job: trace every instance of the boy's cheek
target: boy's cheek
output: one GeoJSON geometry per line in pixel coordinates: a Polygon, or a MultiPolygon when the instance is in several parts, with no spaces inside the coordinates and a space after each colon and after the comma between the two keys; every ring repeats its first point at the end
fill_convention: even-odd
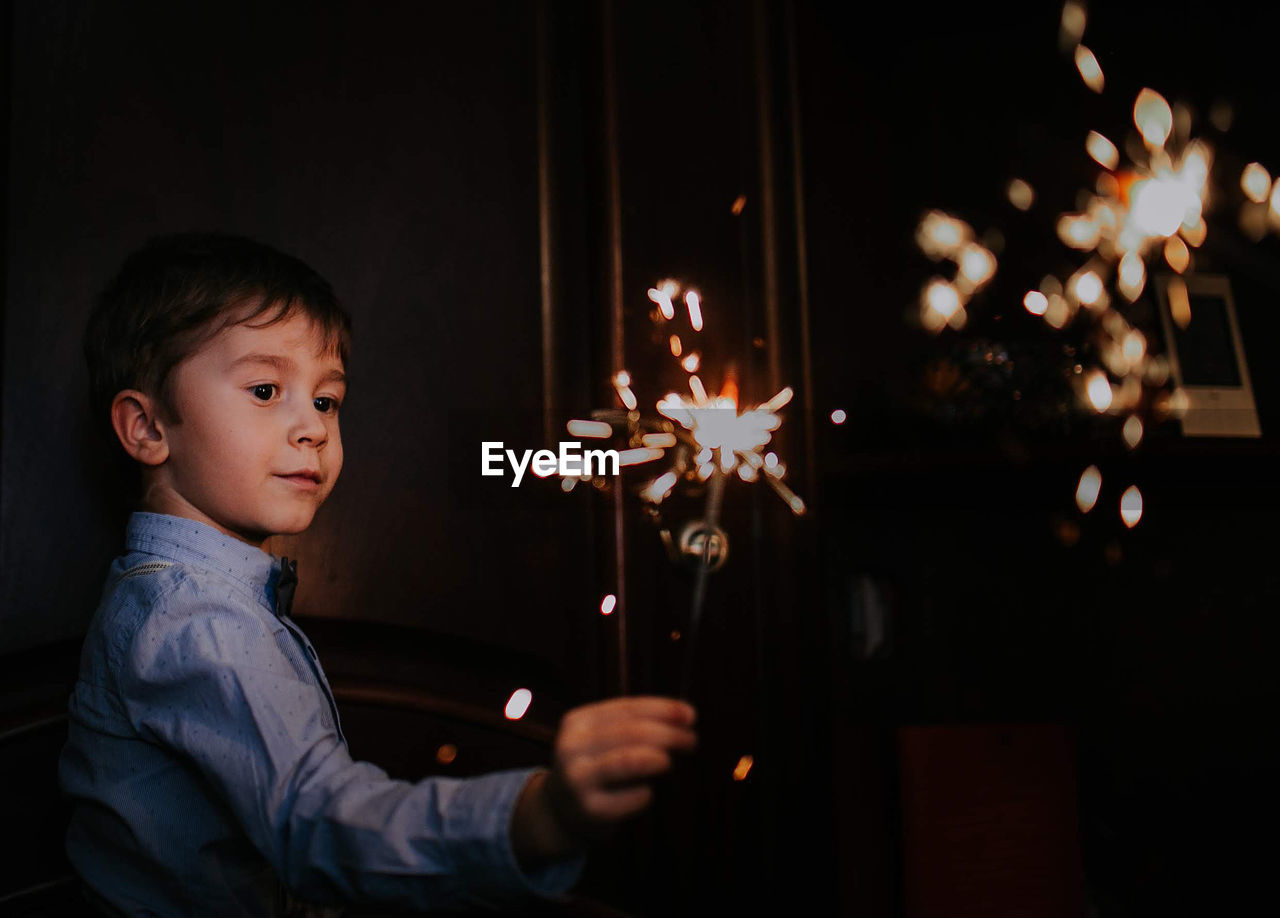
{"type": "Polygon", "coordinates": [[[342,442],[336,431],[330,441],[329,470],[330,484],[336,483],[342,470],[344,462],[344,454],[342,442]]]}
{"type": "Polygon", "coordinates": [[[329,471],[323,492],[323,498],[327,498],[334,488],[340,476],[342,465],[340,458],[336,465],[332,466],[329,471]]]}

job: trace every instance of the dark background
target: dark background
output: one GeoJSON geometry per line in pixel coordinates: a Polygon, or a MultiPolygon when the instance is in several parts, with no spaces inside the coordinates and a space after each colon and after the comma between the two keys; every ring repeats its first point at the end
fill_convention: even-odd
{"type": "MultiPolygon", "coordinates": [[[[1085,36],[1108,78],[1101,97],[1088,91],[1057,46],[1058,5],[734,3],[214,4],[18,2],[5,6],[7,145],[0,522],[3,761],[14,836],[31,836],[6,863],[4,891],[59,880],[59,805],[50,772],[78,645],[122,530],[105,461],[90,437],[79,335],[93,295],[127,253],[158,232],[208,228],[247,234],[301,256],[332,280],[356,324],[343,481],[308,532],[268,546],[301,561],[297,610],[331,671],[355,752],[408,777],[545,761],[548,735],[566,707],[620,692],[677,691],[692,579],[670,563],[635,498],[480,478],[479,441],[536,448],[593,407],[613,404],[608,376],[626,365],[649,401],[674,384],[645,289],[671,275],[704,292],[707,366],[735,366],[747,401],[797,387],[777,444],[812,512],[797,520],[765,489],[730,482],[725,512],[732,558],[711,580],[693,680],[704,743],[665,785],[659,805],[596,856],[582,889],[591,902],[636,914],[1081,915],[1232,914],[1257,901],[1274,860],[1275,476],[1280,385],[1274,360],[1280,256],[1274,237],[1252,244],[1234,227],[1240,168],[1251,159],[1280,168],[1270,41],[1280,18],[1242,3],[1098,5],[1085,36]],[[1051,228],[1097,171],[1082,151],[1088,129],[1124,138],[1133,97],[1145,85],[1190,105],[1218,151],[1217,197],[1196,269],[1231,277],[1264,437],[1259,441],[1189,440],[1161,425],[1130,455],[1114,422],[1083,417],[1070,400],[1073,331],[1052,335],[1018,305],[1043,274],[1076,267],[1051,228]],[[930,337],[913,322],[917,292],[934,269],[912,242],[919,216],[936,206],[1003,236],[999,271],[965,332],[930,337]],[[1099,509],[1082,518],[1071,499],[1081,469],[1093,462],[1105,475],[1099,509]],[[1126,531],[1117,512],[1120,491],[1136,482],[1147,500],[1142,524],[1126,531]],[[514,687],[532,687],[535,702],[518,730],[497,715],[514,687]],[[1036,206],[1021,214],[1003,196],[1014,175],[1036,188],[1036,206]],[[1235,125],[1222,136],[1204,118],[1217,99],[1234,105],[1235,125]],[[956,369],[964,385],[941,394],[926,383],[940,366],[956,369]],[[741,755],[756,759],[747,781],[730,779],[741,755]],[[435,761],[440,742],[459,747],[454,763],[435,761]],[[601,617],[600,596],[613,592],[620,612],[601,617]]],[[[1158,344],[1158,323],[1146,298],[1130,314],[1158,344]]],[[[697,516],[699,502],[672,500],[671,524],[697,516]]]]}

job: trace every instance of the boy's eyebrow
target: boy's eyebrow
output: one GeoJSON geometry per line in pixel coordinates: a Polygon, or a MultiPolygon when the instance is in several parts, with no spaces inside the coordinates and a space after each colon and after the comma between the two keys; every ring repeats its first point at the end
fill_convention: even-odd
{"type": "MultiPolygon", "coordinates": [[[[230,370],[246,364],[265,364],[273,367],[281,372],[289,372],[297,368],[294,362],[286,356],[261,353],[251,353],[239,357],[230,364],[230,370]]],[[[332,368],[321,377],[321,382],[336,381],[346,383],[346,376],[342,369],[332,368]]]]}

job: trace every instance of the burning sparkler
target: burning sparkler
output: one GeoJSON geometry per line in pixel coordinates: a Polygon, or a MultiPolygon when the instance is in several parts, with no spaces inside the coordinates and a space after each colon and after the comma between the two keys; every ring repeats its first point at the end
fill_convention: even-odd
{"type": "MultiPolygon", "coordinates": [[[[1138,448],[1149,420],[1163,420],[1185,410],[1186,393],[1165,391],[1170,369],[1164,357],[1150,354],[1145,337],[1120,310],[1141,297],[1149,277],[1148,261],[1162,260],[1177,276],[1188,270],[1207,233],[1204,213],[1211,196],[1212,148],[1205,140],[1191,137],[1190,112],[1147,87],[1138,92],[1131,113],[1138,137],[1126,146],[1127,163],[1114,142],[1096,130],[1087,132],[1084,151],[1102,171],[1075,211],[1058,216],[1055,234],[1065,246],[1084,255],[1084,263],[1066,279],[1050,275],[1021,298],[1026,311],[1057,330],[1083,320],[1097,351],[1098,366],[1074,366],[1078,402],[1091,413],[1125,417],[1121,435],[1128,449],[1138,448]]],[[[969,301],[993,278],[996,258],[975,242],[968,223],[936,210],[922,219],[915,238],[923,252],[933,260],[949,260],[957,266],[955,279],[930,278],[921,292],[921,321],[933,334],[965,326],[969,301]]],[[[1280,229],[1280,185],[1261,163],[1249,163],[1239,179],[1246,200],[1240,215],[1241,227],[1256,239],[1270,227],[1280,229]]],[[[1068,0],[1061,13],[1060,46],[1073,60],[1086,87],[1099,94],[1105,89],[1104,75],[1095,55],[1082,42],[1087,22],[1084,5],[1068,0]]],[[[1096,466],[1090,466],[1082,477],[1076,500],[1085,514],[1093,508],[1102,480],[1096,466]]],[[[1184,328],[1191,318],[1185,287],[1175,275],[1168,294],[1174,321],[1184,328]]],[[[1033,186],[1020,177],[1009,182],[1009,201],[1021,211],[1029,210],[1035,197],[1033,186]]],[[[1122,518],[1127,526],[1135,526],[1142,515],[1141,493],[1131,486],[1122,499],[1122,518]]],[[[1230,121],[1230,113],[1216,110],[1211,118],[1221,130],[1230,121]]]]}
{"type": "MultiPolygon", "coordinates": [[[[726,373],[718,394],[710,393],[698,372],[701,367],[700,352],[687,346],[676,333],[667,338],[672,355],[687,378],[688,394],[669,392],[655,403],[656,416],[641,412],[630,373],[620,369],[611,380],[622,408],[593,410],[590,420],[572,420],[566,427],[573,436],[601,439],[621,438],[620,466],[642,465],[668,457],[671,464],[639,489],[640,497],[655,510],[680,486],[705,483],[719,475],[735,474],[744,482],[764,481],[798,515],[805,513],[805,502],[784,483],[787,467],[773,452],[764,452],[782,421],[779,413],[791,400],[795,392],[787,386],[762,404],[743,408],[739,403],[739,388],[732,372],[726,373]]],[[[672,321],[677,316],[675,304],[682,292],[677,282],[668,280],[648,290],[648,298],[658,307],[657,322],[672,321]]],[[[694,290],[684,290],[682,298],[693,333],[701,332],[704,325],[700,295],[694,290]]],[[[566,491],[580,480],[591,480],[589,475],[565,479],[566,491]]]]}
{"type": "MultiPolygon", "coordinates": [[[[793,398],[793,389],[786,387],[761,404],[742,407],[735,373],[726,371],[718,393],[709,392],[699,372],[705,373],[700,352],[675,333],[666,336],[672,357],[686,377],[687,394],[670,391],[656,401],[654,413],[642,412],[630,372],[620,369],[611,380],[621,408],[592,410],[590,418],[568,421],[568,432],[575,437],[618,440],[620,466],[637,466],[668,460],[664,470],[640,486],[637,492],[656,519],[665,500],[679,488],[705,489],[706,502],[702,518],[686,523],[675,540],[665,528],[662,535],[673,558],[693,561],[696,571],[681,688],[682,697],[689,696],[698,628],[709,573],[723,565],[728,555],[728,537],[719,524],[726,482],[734,474],[745,483],[764,481],[798,516],[806,511],[805,503],[784,481],[788,469],[774,451],[765,451],[783,420],[779,414],[793,398]]],[[[701,294],[667,279],[646,292],[656,308],[655,321],[661,325],[675,320],[680,301],[694,337],[704,330],[701,294]]],[[[580,479],[605,487],[608,481],[585,475],[563,479],[564,490],[571,490],[580,479]]]]}

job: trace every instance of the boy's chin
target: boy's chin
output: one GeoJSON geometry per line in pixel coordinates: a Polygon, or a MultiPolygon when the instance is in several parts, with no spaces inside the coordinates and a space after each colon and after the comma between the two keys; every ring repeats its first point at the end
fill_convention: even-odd
{"type": "Polygon", "coordinates": [[[300,534],[309,528],[314,518],[315,513],[312,509],[309,513],[304,511],[272,514],[248,521],[241,525],[229,527],[238,534],[241,539],[258,544],[273,536],[290,536],[300,534]]]}
{"type": "Polygon", "coordinates": [[[270,521],[271,523],[269,535],[298,535],[309,528],[314,518],[314,512],[307,514],[292,514],[270,521]]]}

